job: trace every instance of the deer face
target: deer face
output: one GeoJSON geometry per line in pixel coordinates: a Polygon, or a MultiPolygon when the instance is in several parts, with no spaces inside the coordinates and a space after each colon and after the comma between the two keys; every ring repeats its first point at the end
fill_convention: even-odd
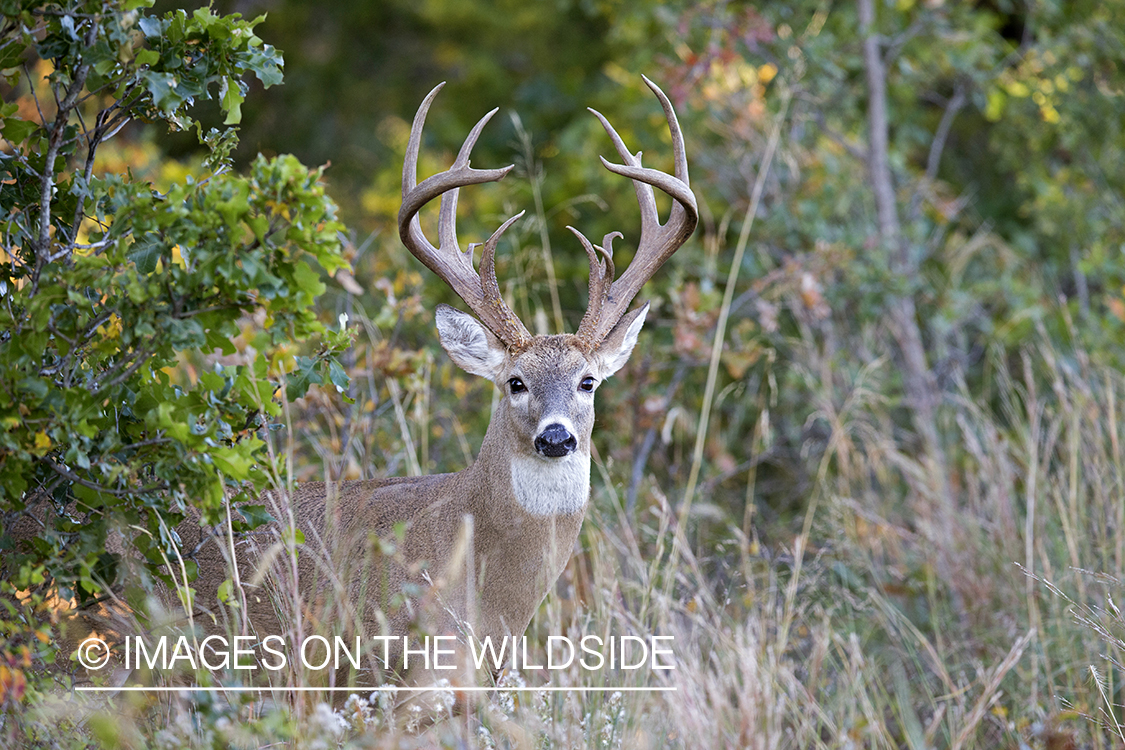
{"type": "Polygon", "coordinates": [[[600,384],[623,366],[635,345],[647,311],[646,305],[624,317],[592,353],[573,335],[537,336],[517,354],[510,354],[507,347],[473,317],[442,304],[436,312],[441,343],[455,363],[468,372],[482,376],[497,384],[504,394],[494,420],[501,420],[500,430],[513,454],[548,462],[564,460],[575,453],[588,459],[594,416],[594,393],[600,384]]]}

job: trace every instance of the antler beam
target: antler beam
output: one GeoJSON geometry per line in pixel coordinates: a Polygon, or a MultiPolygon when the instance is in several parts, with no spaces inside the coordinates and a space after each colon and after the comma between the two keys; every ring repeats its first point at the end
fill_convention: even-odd
{"type": "Polygon", "coordinates": [[[695,197],[690,188],[683,136],[671,103],[659,87],[643,75],[645,82],[660,100],[671,132],[674,161],[674,175],[641,166],[641,153],[631,154],[616,131],[603,115],[590,108],[611,138],[624,164],[614,164],[602,158],[603,165],[610,171],[632,179],[641,212],[641,233],[635,258],[619,279],[615,280],[610,244],[616,232],[606,236],[602,246],[595,246],[576,229],[568,227],[582,242],[590,261],[590,290],[588,307],[576,335],[592,348],[596,348],[625,313],[633,298],[660,267],[692,234],[698,222],[698,211],[695,197]],[[667,223],[661,225],[652,188],[657,187],[675,199],[667,223]]]}
{"type": "Polygon", "coordinates": [[[459,188],[502,179],[512,168],[477,170],[469,166],[470,154],[483,128],[498,110],[494,109],[481,118],[471,131],[450,168],[417,184],[417,165],[423,128],[431,103],[445,84],[441,83],[430,92],[419,107],[413,122],[404,163],[402,190],[403,201],[398,217],[400,238],[412,254],[449,285],[489,329],[507,345],[518,348],[532,341],[530,333],[502,298],[496,278],[494,260],[496,246],[501,236],[524,212],[506,220],[484,244],[479,274],[474,270],[472,257],[477,244],[471,244],[463,252],[459,246],[456,231],[456,212],[459,188]],[[422,207],[439,196],[441,200],[439,215],[439,244],[436,248],[422,233],[418,214],[422,207]]]}

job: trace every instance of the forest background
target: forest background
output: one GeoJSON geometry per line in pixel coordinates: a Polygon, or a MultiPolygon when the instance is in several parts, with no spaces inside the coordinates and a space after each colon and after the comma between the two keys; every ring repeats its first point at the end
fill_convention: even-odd
{"type": "MultiPolygon", "coordinates": [[[[174,351],[175,380],[225,393],[242,386],[208,382],[215,367],[266,356],[261,374],[288,381],[293,402],[275,414],[293,437],[291,473],[299,480],[375,477],[460,470],[472,456],[488,422],[493,387],[456,369],[436,344],[433,305],[458,300],[402,248],[395,227],[409,118],[432,85],[448,81],[428,121],[421,174],[444,169],[477,118],[499,105],[472,158],[476,167],[517,164],[505,181],[461,192],[461,236],[475,242],[523,207],[529,211],[501,243],[498,274],[515,309],[536,333],[573,331],[585,307],[587,260],[564,226],[595,236],[621,229],[617,266],[624,267],[640,224],[631,186],[598,164],[611,147],[587,106],[603,112],[653,167],[671,165],[666,131],[641,72],[668,91],[680,116],[702,218],[698,231],[643,291],[654,307],[631,363],[598,393],[593,504],[577,554],[532,630],[542,636],[561,620],[681,633],[686,651],[673,695],[604,697],[512,707],[545,744],[794,747],[1120,747],[1124,624],[1116,605],[1125,571],[1125,478],[1120,411],[1125,323],[1125,3],[922,0],[775,3],[452,0],[324,2],[214,2],[215,14],[267,15],[252,31],[284,56],[284,85],[257,59],[243,101],[198,95],[190,114],[204,125],[171,133],[166,118],[129,122],[97,155],[96,174],[126,174],[164,194],[213,172],[217,162],[263,183],[266,160],[286,154],[324,170],[294,191],[321,211],[323,235],[297,241],[319,264],[320,283],[289,274],[306,295],[289,313],[301,340],[261,339],[262,316],[232,319],[228,346],[208,339],[174,351]],[[236,123],[237,137],[199,136],[236,123]]],[[[259,722],[233,740],[221,720],[258,707],[129,704],[125,723],[93,706],[69,727],[86,743],[133,747],[156,741],[154,712],[191,717],[180,741],[258,744],[317,736],[316,712],[259,722]]],[[[57,739],[59,702],[31,664],[48,653],[26,618],[11,616],[0,688],[8,731],[57,739]]],[[[54,581],[79,598],[94,596],[114,561],[56,538],[21,583],[54,581]]],[[[25,414],[4,445],[7,466],[36,467],[71,448],[63,434],[29,426],[25,414]]],[[[29,119],[47,62],[33,59],[3,97],[29,119]]],[[[488,732],[453,719],[430,732],[480,743],[488,732]]],[[[224,470],[251,481],[253,456],[232,448],[224,470]]],[[[380,742],[362,718],[333,742],[380,742]]],[[[50,488],[64,494],[83,483],[65,475],[50,488]]],[[[174,11],[159,1],[147,17],[174,11]]]]}

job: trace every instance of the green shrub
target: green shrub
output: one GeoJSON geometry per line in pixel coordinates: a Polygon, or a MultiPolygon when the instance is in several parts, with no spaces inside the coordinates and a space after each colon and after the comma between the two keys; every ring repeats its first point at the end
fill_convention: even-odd
{"type": "MultiPolygon", "coordinates": [[[[109,532],[119,528],[152,572],[176,552],[175,526],[189,504],[216,521],[225,495],[240,503],[258,497],[273,461],[262,438],[280,409],[275,393],[287,370],[290,399],[326,378],[346,386],[346,377],[332,356],[350,343],[348,333],[326,329],[312,307],[324,287],[320,274],[344,267],[334,204],[325,194],[318,170],[309,170],[292,157],[257,158],[243,175],[231,169],[228,156],[236,141],[235,129],[205,133],[190,112],[200,100],[217,99],[229,125],[237,124],[250,73],[268,87],[282,80],[282,56],[252,33],[256,23],[203,10],[151,17],[136,0],[77,3],[5,3],[0,28],[0,72],[13,100],[0,110],[5,147],[0,159],[0,494],[0,547],[6,593],[34,589],[83,603],[100,596],[115,581],[120,555],[106,549],[109,532]],[[128,123],[161,122],[173,130],[194,129],[210,152],[200,175],[187,175],[162,192],[130,173],[105,173],[97,149],[128,123]],[[190,360],[207,366],[197,369],[176,367],[190,360]]],[[[235,528],[251,528],[269,518],[261,506],[243,504],[235,528]]],[[[22,618],[10,603],[8,617],[22,618]]]]}

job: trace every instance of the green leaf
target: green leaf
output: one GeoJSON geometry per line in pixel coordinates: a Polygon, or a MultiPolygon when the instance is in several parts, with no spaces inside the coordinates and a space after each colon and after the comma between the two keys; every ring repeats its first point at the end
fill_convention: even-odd
{"type": "Polygon", "coordinates": [[[71,487],[75,497],[82,501],[81,508],[97,509],[114,503],[114,499],[111,495],[107,495],[96,490],[77,484],[71,487]]]}
{"type": "Polygon", "coordinates": [[[336,388],[337,392],[343,395],[345,402],[350,403],[354,403],[354,399],[347,396],[347,391],[350,384],[350,378],[336,359],[331,359],[328,364],[329,376],[330,381],[336,388]]]}
{"type": "Polygon", "coordinates": [[[319,275],[309,264],[302,260],[297,263],[294,272],[294,276],[297,288],[305,293],[307,299],[311,299],[324,293],[326,288],[319,275]]]}
{"type": "Polygon", "coordinates": [[[212,448],[211,458],[217,468],[230,478],[240,481],[249,479],[250,468],[254,465],[254,461],[240,450],[243,446],[239,446],[235,448],[212,448]]]}
{"type": "Polygon", "coordinates": [[[145,16],[139,20],[138,25],[144,35],[148,38],[158,42],[167,24],[162,19],[152,16],[145,16]]]}
{"type": "Polygon", "coordinates": [[[272,46],[267,44],[250,52],[250,65],[251,69],[266,88],[282,83],[284,62],[281,53],[272,46]]]}
{"type": "Polygon", "coordinates": [[[304,396],[311,384],[320,384],[324,382],[320,372],[320,364],[318,359],[301,356],[297,358],[297,369],[287,376],[286,396],[289,401],[293,401],[304,396]]]}
{"type": "Polygon", "coordinates": [[[4,46],[0,50],[0,69],[7,69],[17,67],[20,65],[25,48],[23,44],[18,43],[15,39],[9,38],[4,46]]]}
{"type": "Polygon", "coordinates": [[[159,62],[160,58],[159,54],[157,51],[149,49],[142,49],[137,52],[135,56],[135,62],[137,66],[149,66],[154,65],[159,62]]]}
{"type": "Polygon", "coordinates": [[[241,85],[237,80],[233,81],[224,77],[220,85],[221,107],[227,114],[224,124],[231,125],[241,123],[241,105],[246,98],[241,85]]]}
{"type": "Polygon", "coordinates": [[[233,580],[227,577],[220,585],[217,590],[217,600],[228,606],[237,606],[238,602],[233,593],[233,580]]]}
{"type": "Polygon", "coordinates": [[[241,505],[236,509],[244,518],[249,531],[268,523],[277,521],[272,515],[268,513],[264,505],[251,504],[253,505],[241,505]]]}
{"type": "Polygon", "coordinates": [[[17,145],[21,143],[33,132],[39,128],[39,125],[33,122],[16,118],[6,118],[3,127],[0,131],[5,139],[11,143],[17,145]]]}
{"type": "Polygon", "coordinates": [[[153,273],[161,256],[161,248],[158,238],[152,233],[135,242],[127,257],[135,264],[139,273],[147,275],[153,273]]]}
{"type": "Polygon", "coordinates": [[[149,70],[144,72],[142,76],[155,106],[166,113],[170,113],[182,105],[186,99],[178,92],[179,85],[179,79],[171,73],[159,72],[149,70]]]}

